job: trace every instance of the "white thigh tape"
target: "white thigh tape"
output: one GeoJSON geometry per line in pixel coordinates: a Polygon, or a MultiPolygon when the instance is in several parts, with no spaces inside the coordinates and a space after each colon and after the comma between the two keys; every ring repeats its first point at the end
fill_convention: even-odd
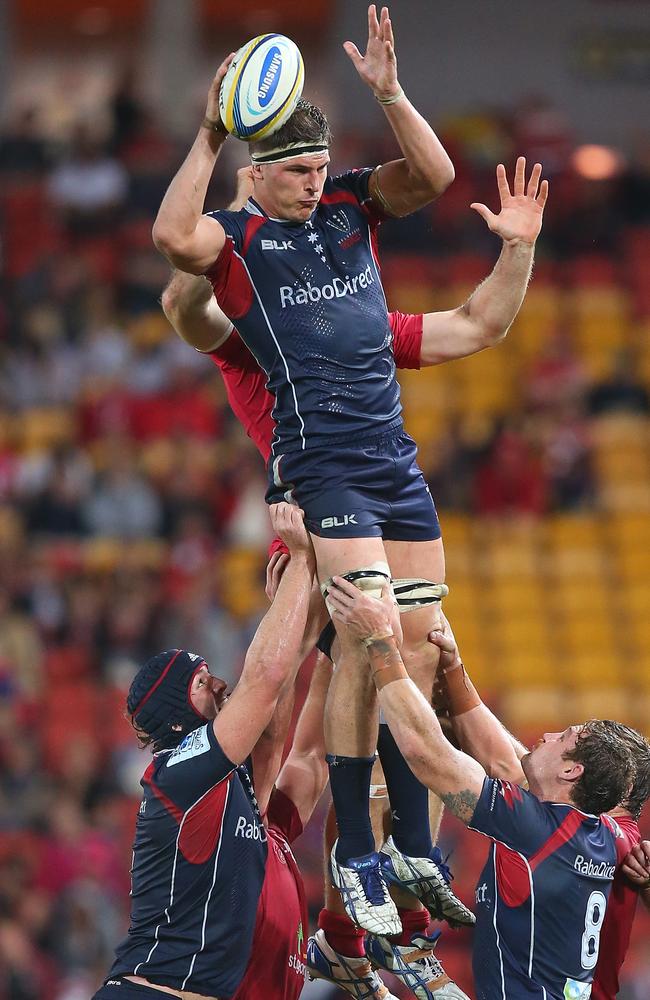
{"type": "MultiPolygon", "coordinates": [[[[384,585],[391,580],[388,564],[378,561],[365,568],[340,574],[343,578],[354,584],[357,588],[374,597],[380,598],[384,585]]],[[[332,609],[327,600],[327,596],[333,580],[330,578],[321,585],[321,591],[325,599],[326,605],[331,617],[332,609]]]]}
{"type": "Polygon", "coordinates": [[[380,785],[370,784],[370,799],[379,799],[388,798],[387,786],[384,784],[380,785]]]}
{"type": "Polygon", "coordinates": [[[448,595],[449,589],[445,583],[435,584],[424,579],[416,578],[393,580],[393,589],[400,612],[404,613],[434,604],[440,601],[448,595]]]}

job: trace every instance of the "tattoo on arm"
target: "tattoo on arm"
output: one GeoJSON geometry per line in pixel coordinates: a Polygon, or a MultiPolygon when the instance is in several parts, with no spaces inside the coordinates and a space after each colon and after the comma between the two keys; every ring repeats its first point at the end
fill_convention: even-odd
{"type": "Polygon", "coordinates": [[[466,789],[461,791],[453,793],[439,793],[441,799],[447,808],[465,824],[469,823],[472,817],[479,799],[479,795],[469,789],[466,789]]]}

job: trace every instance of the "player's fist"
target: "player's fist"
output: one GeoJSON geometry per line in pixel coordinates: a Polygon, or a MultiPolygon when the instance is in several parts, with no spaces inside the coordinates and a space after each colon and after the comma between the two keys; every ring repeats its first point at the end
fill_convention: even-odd
{"type": "Polygon", "coordinates": [[[313,561],[313,548],[310,537],[304,524],[304,511],[295,505],[284,502],[270,505],[270,514],[273,530],[286,544],[292,557],[300,555],[307,555],[313,561]]]}
{"type": "Polygon", "coordinates": [[[624,860],[622,867],[623,874],[636,886],[641,889],[650,887],[650,841],[645,840],[634,846],[624,860]]]}

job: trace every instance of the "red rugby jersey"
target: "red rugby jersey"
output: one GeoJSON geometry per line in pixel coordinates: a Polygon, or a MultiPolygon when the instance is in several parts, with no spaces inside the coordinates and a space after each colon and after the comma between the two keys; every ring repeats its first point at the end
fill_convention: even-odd
{"type": "MultiPolygon", "coordinates": [[[[638,899],[638,892],[622,873],[619,866],[616,872],[608,900],[605,917],[600,937],[599,956],[592,985],[591,1000],[615,1000],[619,990],[619,975],[627,952],[638,899]]],[[[623,834],[618,852],[619,864],[633,846],[640,842],[641,837],[638,825],[631,815],[616,815],[615,820],[623,834]]]]}
{"type": "Polygon", "coordinates": [[[232,1000],[297,1000],[304,986],[307,936],[308,932],[308,913],[303,882],[290,845],[302,832],[302,826],[298,812],[292,801],[276,788],[271,797],[267,814],[268,853],[263,886],[257,909],[257,916],[249,962],[246,971],[232,1000]]]}
{"type": "MultiPolygon", "coordinates": [[[[267,377],[234,328],[226,341],[214,351],[207,352],[222,373],[229,403],[234,413],[266,462],[269,458],[274,425],[272,414],[274,398],[266,388],[267,377]]],[[[423,319],[422,314],[414,315],[393,312],[388,314],[393,336],[393,351],[397,368],[420,368],[420,359],[423,319]]]]}

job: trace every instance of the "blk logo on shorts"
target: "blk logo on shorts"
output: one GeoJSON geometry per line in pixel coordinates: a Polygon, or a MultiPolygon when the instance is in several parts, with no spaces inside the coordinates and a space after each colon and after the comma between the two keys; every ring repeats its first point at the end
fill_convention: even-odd
{"type": "Polygon", "coordinates": [[[332,528],[346,526],[352,524],[357,525],[356,516],[353,512],[352,514],[346,514],[340,517],[336,516],[323,518],[321,521],[321,528],[332,528]]]}

